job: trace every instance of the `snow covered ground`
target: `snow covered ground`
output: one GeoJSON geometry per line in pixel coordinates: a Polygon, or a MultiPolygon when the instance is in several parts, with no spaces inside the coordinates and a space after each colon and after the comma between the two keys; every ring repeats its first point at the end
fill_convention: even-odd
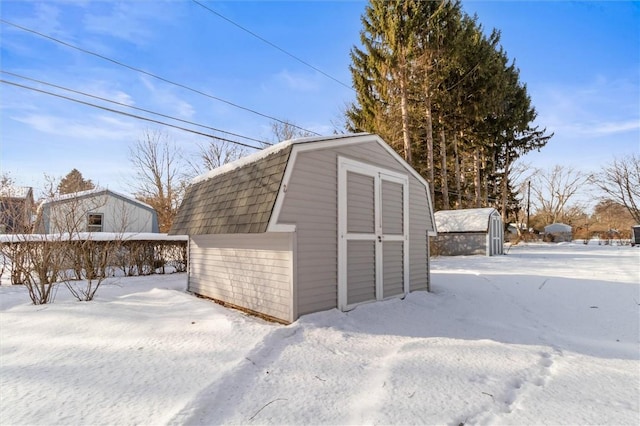
{"type": "Polygon", "coordinates": [[[530,244],[511,247],[505,257],[443,257],[432,259],[433,293],[414,292],[405,299],[363,305],[346,314],[335,310],[308,315],[288,326],[272,324],[185,293],[186,274],[115,279],[100,289],[94,302],[76,302],[62,286],[53,305],[30,306],[24,287],[0,286],[0,425],[200,424],[408,424],[635,424],[640,423],[640,247],[600,246],[593,244],[530,244]]]}

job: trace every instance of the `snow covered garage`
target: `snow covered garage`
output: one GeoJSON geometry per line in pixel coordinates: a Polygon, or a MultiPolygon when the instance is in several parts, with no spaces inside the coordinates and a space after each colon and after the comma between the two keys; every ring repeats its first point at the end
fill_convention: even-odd
{"type": "Polygon", "coordinates": [[[504,228],[501,216],[495,208],[477,208],[475,209],[443,210],[435,213],[435,218],[438,235],[434,241],[434,251],[441,255],[471,255],[482,254],[490,256],[504,253],[504,228]]]}
{"type": "Polygon", "coordinates": [[[429,289],[428,235],[434,231],[433,211],[426,181],[378,136],[370,134],[353,134],[285,141],[196,178],[189,187],[170,233],[189,235],[188,291],[285,322],[295,321],[300,315],[335,308],[347,310],[361,303],[395,297],[401,297],[411,291],[429,289]]]}

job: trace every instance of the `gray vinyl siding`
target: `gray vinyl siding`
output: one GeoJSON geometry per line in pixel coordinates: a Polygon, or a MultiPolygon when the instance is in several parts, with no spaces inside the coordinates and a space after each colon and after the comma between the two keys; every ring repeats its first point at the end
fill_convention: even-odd
{"type": "Polygon", "coordinates": [[[383,244],[383,298],[399,295],[403,294],[404,289],[403,286],[404,279],[403,266],[403,241],[385,241],[383,244]]]}
{"type": "Polygon", "coordinates": [[[190,240],[190,261],[188,290],[194,293],[229,303],[286,321],[294,321],[292,302],[292,233],[264,233],[255,234],[193,235],[190,240]]]}
{"type": "Polygon", "coordinates": [[[337,212],[337,164],[339,155],[409,175],[410,290],[427,289],[427,231],[433,230],[425,186],[413,176],[381,146],[374,142],[365,142],[361,144],[353,144],[298,153],[287,187],[280,215],[277,219],[278,224],[295,224],[297,236],[297,303],[299,315],[337,307],[337,212]]]}
{"type": "Polygon", "coordinates": [[[410,265],[409,269],[410,279],[410,287],[411,291],[418,290],[427,290],[429,287],[428,261],[429,263],[427,232],[434,230],[434,228],[431,218],[430,206],[428,201],[426,189],[417,179],[410,177],[409,182],[409,247],[410,265]]]}
{"type": "Polygon", "coordinates": [[[347,277],[347,304],[350,305],[376,299],[375,284],[375,241],[349,241],[347,244],[347,261],[349,266],[347,277]]]}
{"type": "Polygon", "coordinates": [[[403,235],[404,231],[403,224],[403,185],[396,183],[383,180],[381,185],[382,187],[382,228],[383,234],[403,235]]]}
{"type": "Polygon", "coordinates": [[[374,187],[374,177],[348,172],[347,175],[347,232],[354,233],[375,233],[374,187]]]}

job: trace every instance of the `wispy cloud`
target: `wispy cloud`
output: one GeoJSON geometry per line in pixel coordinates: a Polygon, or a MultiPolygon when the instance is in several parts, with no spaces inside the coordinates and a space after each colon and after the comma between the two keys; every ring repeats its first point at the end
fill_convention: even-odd
{"type": "Polygon", "coordinates": [[[154,31],[157,31],[157,26],[158,22],[172,23],[172,19],[171,15],[163,12],[162,2],[145,2],[143,7],[135,2],[106,2],[101,5],[102,9],[101,13],[88,13],[84,15],[83,20],[84,29],[90,33],[105,35],[123,40],[137,45],[141,45],[150,41],[154,36],[154,31]]]}
{"type": "Polygon", "coordinates": [[[638,130],[640,129],[640,120],[631,120],[629,121],[611,122],[597,123],[593,128],[593,132],[599,135],[608,135],[631,131],[638,130]]]}
{"type": "Polygon", "coordinates": [[[132,106],[135,105],[134,98],[129,94],[117,88],[113,88],[113,83],[106,81],[95,81],[84,84],[83,87],[78,90],[91,94],[95,96],[107,99],[120,103],[132,106]]]}
{"type": "Polygon", "coordinates": [[[588,84],[581,86],[549,87],[543,91],[542,103],[536,106],[539,113],[539,121],[550,130],[559,133],[564,133],[580,137],[598,137],[636,131],[640,128],[640,110],[638,106],[638,93],[640,89],[637,82],[630,79],[624,79],[608,80],[602,76],[598,76],[588,84]]]}
{"type": "Polygon", "coordinates": [[[313,92],[318,91],[321,86],[317,75],[306,73],[293,73],[287,70],[282,70],[273,77],[276,84],[283,86],[291,90],[306,92],[313,92]]]}
{"type": "Polygon", "coordinates": [[[140,80],[149,93],[149,102],[156,106],[152,109],[157,112],[170,115],[176,115],[182,119],[191,119],[195,114],[195,108],[188,102],[174,93],[173,89],[155,85],[149,77],[143,76],[140,80]]]}
{"type": "Polygon", "coordinates": [[[62,136],[71,139],[86,141],[133,140],[138,136],[139,125],[108,115],[93,115],[89,117],[85,117],[81,120],[75,120],[66,116],[60,116],[45,114],[29,114],[27,115],[11,117],[11,119],[24,124],[39,132],[51,135],[62,136]]]}

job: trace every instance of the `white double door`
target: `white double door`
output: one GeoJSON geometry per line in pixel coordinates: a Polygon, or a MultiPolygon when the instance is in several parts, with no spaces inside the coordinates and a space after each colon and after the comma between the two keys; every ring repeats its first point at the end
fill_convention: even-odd
{"type": "Polygon", "coordinates": [[[341,310],[347,310],[360,303],[405,295],[409,291],[408,260],[409,239],[408,234],[408,176],[354,160],[339,158],[338,198],[338,305],[341,310]]]}

